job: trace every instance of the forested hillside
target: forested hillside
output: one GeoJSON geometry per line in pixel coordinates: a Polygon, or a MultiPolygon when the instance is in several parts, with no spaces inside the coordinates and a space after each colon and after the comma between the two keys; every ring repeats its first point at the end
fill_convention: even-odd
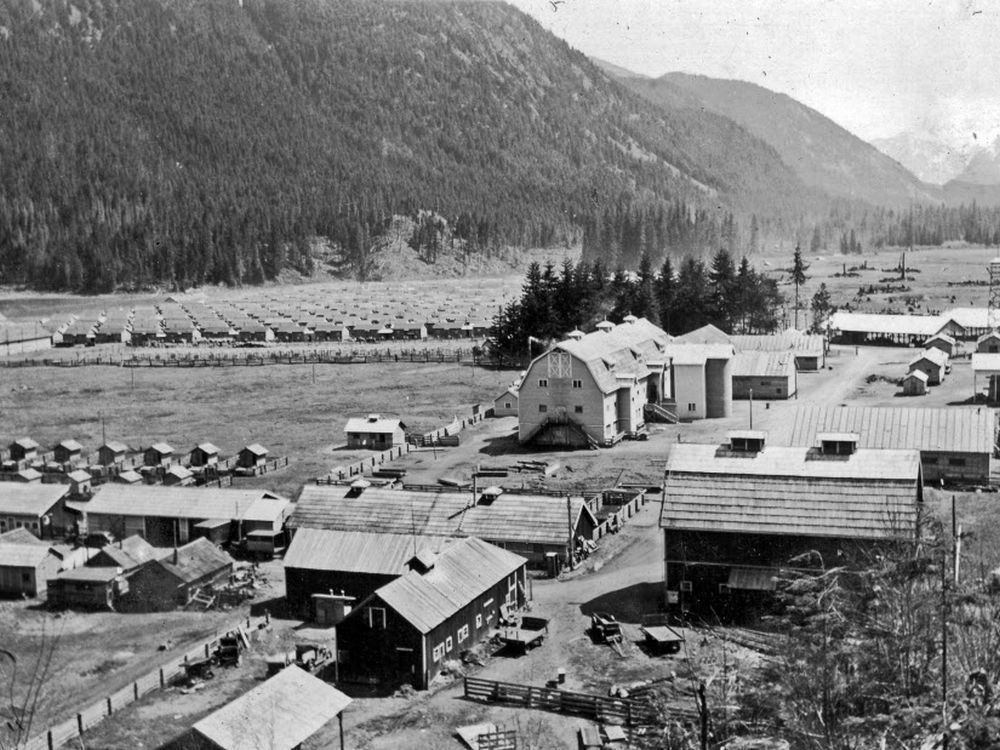
{"type": "MultiPolygon", "coordinates": [[[[259,282],[289,267],[310,270],[309,238],[326,236],[357,269],[392,215],[434,214],[448,221],[448,237],[469,253],[490,253],[502,245],[543,246],[578,240],[586,225],[619,237],[605,263],[633,263],[655,238],[658,253],[709,250],[739,222],[748,231],[754,213],[758,231],[775,231],[818,205],[769,147],[732,124],[723,126],[714,114],[709,129],[696,112],[669,113],[634,95],[522,13],[500,3],[336,0],[0,0],[0,282],[99,291],[138,285],[259,282]],[[637,216],[660,223],[659,235],[637,228],[637,216]],[[731,136],[721,143],[705,135],[718,130],[731,136]],[[640,230],[639,242],[624,241],[640,230]]],[[[422,227],[414,241],[430,261],[437,250],[438,227],[422,227]]]]}

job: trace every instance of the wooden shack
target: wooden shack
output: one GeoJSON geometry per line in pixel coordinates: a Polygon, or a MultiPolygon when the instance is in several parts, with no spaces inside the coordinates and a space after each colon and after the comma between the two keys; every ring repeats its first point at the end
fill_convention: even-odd
{"type": "Polygon", "coordinates": [[[124,462],[129,452],[128,446],[121,442],[117,441],[109,441],[98,447],[98,463],[102,466],[113,466],[124,462]]]}
{"type": "Polygon", "coordinates": [[[150,446],[143,452],[144,466],[155,467],[166,466],[170,464],[173,459],[174,449],[168,444],[164,442],[159,442],[150,446]]]}
{"type": "Polygon", "coordinates": [[[174,549],[172,553],[139,568],[129,579],[129,590],[121,599],[120,608],[132,611],[163,611],[187,605],[198,592],[210,590],[213,586],[227,582],[233,570],[234,562],[230,556],[206,539],[197,539],[181,547],[174,549]]]}
{"type": "Polygon", "coordinates": [[[9,446],[9,451],[11,460],[17,462],[32,462],[40,459],[39,452],[39,445],[36,441],[29,437],[24,437],[13,441],[9,446]]]}
{"type": "Polygon", "coordinates": [[[78,462],[82,457],[82,445],[74,439],[68,439],[62,441],[53,448],[54,459],[57,463],[64,464],[78,462]]]}
{"type": "Polygon", "coordinates": [[[204,442],[195,447],[190,454],[190,465],[193,467],[201,467],[214,466],[218,464],[220,451],[218,447],[209,442],[204,442]]]}
{"type": "Polygon", "coordinates": [[[47,545],[16,543],[0,543],[0,596],[15,597],[37,597],[45,594],[48,580],[56,575],[62,565],[60,559],[54,555],[47,545]]]}
{"type": "Polygon", "coordinates": [[[926,395],[928,391],[928,377],[926,373],[918,369],[914,369],[903,378],[902,385],[904,395],[911,396],[922,395],[926,395]]]}
{"type": "Polygon", "coordinates": [[[405,425],[399,418],[384,418],[377,414],[370,414],[363,418],[350,418],[344,429],[346,435],[348,448],[355,449],[386,450],[405,443],[405,425]]]}

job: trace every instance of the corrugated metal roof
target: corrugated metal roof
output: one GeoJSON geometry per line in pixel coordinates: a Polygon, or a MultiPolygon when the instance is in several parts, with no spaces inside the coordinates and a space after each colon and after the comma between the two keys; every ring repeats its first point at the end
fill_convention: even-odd
{"type": "Polygon", "coordinates": [[[50,553],[48,546],[35,544],[5,543],[0,545],[0,567],[37,567],[50,553]]]}
{"type": "Polygon", "coordinates": [[[971,362],[971,366],[974,373],[1000,373],[1000,353],[983,353],[977,352],[972,354],[971,362]]]}
{"type": "Polygon", "coordinates": [[[221,518],[249,521],[273,522],[291,512],[291,502],[269,491],[222,488],[170,487],[139,485],[104,484],[86,504],[86,513],[96,515],[168,517],[196,519],[221,518]]]}
{"type": "Polygon", "coordinates": [[[406,572],[406,564],[419,551],[430,548],[439,549],[444,543],[445,537],[430,537],[420,535],[302,528],[297,530],[284,558],[284,567],[345,572],[390,575],[399,575],[406,572]]]}
{"type": "Polygon", "coordinates": [[[118,577],[120,568],[107,566],[105,567],[80,567],[60,572],[57,577],[61,579],[88,582],[106,582],[111,581],[118,577]]]}
{"type": "Polygon", "coordinates": [[[50,510],[69,490],[69,486],[60,484],[39,484],[27,485],[10,482],[0,482],[0,514],[41,516],[50,510]]]}
{"type": "Polygon", "coordinates": [[[933,316],[861,313],[837,311],[830,317],[829,326],[831,330],[846,332],[868,333],[892,335],[909,335],[927,337],[939,332],[948,323],[948,318],[943,316],[933,316]]]}
{"type": "Polygon", "coordinates": [[[707,324],[699,328],[679,336],[675,337],[674,341],[678,343],[705,344],[726,344],[731,343],[731,337],[717,327],[711,324],[707,324]]]}
{"type": "Polygon", "coordinates": [[[945,319],[950,319],[967,329],[983,329],[991,327],[988,320],[988,308],[984,307],[957,307],[944,311],[940,316],[945,319]]]}
{"type": "Polygon", "coordinates": [[[794,354],[787,352],[752,351],[748,352],[738,352],[733,359],[732,366],[732,377],[794,377],[796,369],[794,354]]]}
{"type": "Polygon", "coordinates": [[[290,665],[265,681],[193,725],[193,730],[224,750],[258,750],[265,747],[271,750],[294,750],[344,710],[351,702],[350,698],[332,686],[294,665],[290,665]]]}
{"type": "Polygon", "coordinates": [[[925,360],[939,367],[945,367],[948,360],[948,355],[943,350],[932,348],[923,349],[918,355],[909,362],[909,367],[912,367],[918,363],[925,360]]]}
{"type": "Polygon", "coordinates": [[[120,567],[126,570],[131,570],[162,555],[162,551],[159,551],[140,536],[133,535],[123,540],[104,546],[101,551],[113,560],[120,567]]]}
{"type": "Polygon", "coordinates": [[[728,337],[738,352],[759,351],[788,351],[801,354],[821,355],[824,347],[823,337],[818,335],[806,334],[793,330],[775,334],[763,335],[735,335],[728,337]]]}
{"type": "Polygon", "coordinates": [[[712,445],[677,444],[670,456],[660,526],[676,530],[872,539],[911,538],[915,535],[919,492],[919,456],[916,451],[860,450],[847,456],[819,456],[817,449],[768,447],[758,453],[737,453],[712,445]]]}
{"type": "Polygon", "coordinates": [[[524,558],[475,538],[452,541],[439,554],[432,569],[423,574],[410,572],[378,589],[375,594],[422,633],[426,633],[459,611],[526,563],[524,558]]]}
{"type": "Polygon", "coordinates": [[[929,407],[858,407],[800,406],[769,415],[765,411],[761,418],[762,426],[768,430],[770,443],[774,445],[814,446],[818,432],[853,432],[860,435],[859,447],[865,448],[913,449],[927,451],[992,454],[996,425],[996,411],[982,406],[937,408],[929,407]]]}
{"type": "Polygon", "coordinates": [[[581,497],[571,498],[569,515],[565,498],[504,492],[490,504],[470,507],[471,493],[447,491],[421,491],[402,489],[369,488],[356,497],[348,497],[346,487],[309,485],[303,488],[290,524],[298,528],[321,528],[385,533],[447,536],[475,536],[491,541],[523,542],[558,545],[568,543],[568,514],[576,524],[581,514],[591,514],[581,497]]]}
{"type": "Polygon", "coordinates": [[[7,543],[31,544],[47,546],[47,543],[37,537],[25,528],[19,527],[10,530],[6,532],[0,533],[0,544],[7,543]]]}

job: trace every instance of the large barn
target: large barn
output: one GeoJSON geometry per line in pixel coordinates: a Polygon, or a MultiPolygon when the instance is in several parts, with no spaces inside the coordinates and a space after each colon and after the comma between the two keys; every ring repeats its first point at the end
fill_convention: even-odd
{"type": "Polygon", "coordinates": [[[726,444],[675,444],[669,457],[660,526],[664,530],[666,603],[673,607],[722,613],[743,611],[773,589],[776,571],[785,567],[821,568],[856,564],[882,544],[916,540],[922,500],[920,457],[916,450],[859,449],[856,434],[821,434],[818,447],[781,447],[768,445],[763,432],[732,433],[726,444]]]}
{"type": "MultiPolygon", "coordinates": [[[[252,531],[281,532],[293,506],[288,499],[267,491],[224,488],[169,487],[138,485],[106,484],[101,487],[89,501],[73,505],[83,514],[89,532],[109,532],[119,539],[138,534],[155,546],[169,546],[186,543],[194,537],[207,535],[205,522],[224,522],[225,526],[220,542],[240,542],[252,531]]],[[[214,530],[219,524],[212,524],[214,530]]]]}
{"type": "Polygon", "coordinates": [[[523,556],[536,565],[546,565],[546,555],[552,553],[565,563],[582,540],[592,541],[598,522],[582,497],[558,497],[506,492],[493,487],[473,495],[470,491],[366,488],[350,488],[342,486],[308,485],[303,488],[290,523],[297,533],[303,528],[431,536],[474,536],[523,556]]]}
{"type": "Polygon", "coordinates": [[[532,361],[518,388],[519,441],[541,444],[578,447],[611,445],[626,435],[642,429],[648,412],[664,411],[674,421],[729,416],[732,406],[730,361],[734,353],[731,344],[672,344],[670,336],[647,320],[628,316],[621,325],[602,324],[597,331],[585,335],[578,331],[532,361]]]}
{"type": "Polygon", "coordinates": [[[762,415],[761,425],[769,431],[769,442],[773,445],[798,446],[816,446],[818,433],[841,432],[859,434],[859,447],[875,449],[912,449],[920,452],[924,481],[985,485],[989,483],[997,432],[996,410],[985,407],[848,407],[803,406],[762,415]]]}
{"type": "Polygon", "coordinates": [[[421,555],[408,572],[381,587],[356,607],[337,627],[338,668],[340,680],[408,683],[419,689],[425,688],[444,668],[445,662],[458,659],[461,652],[478,643],[499,621],[502,607],[511,610],[521,609],[526,600],[526,561],[521,557],[475,538],[451,540],[436,552],[421,555]]]}

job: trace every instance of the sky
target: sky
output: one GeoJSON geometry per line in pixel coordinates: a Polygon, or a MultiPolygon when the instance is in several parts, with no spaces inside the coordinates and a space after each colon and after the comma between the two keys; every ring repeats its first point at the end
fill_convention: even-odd
{"type": "Polygon", "coordinates": [[[956,148],[984,145],[1000,135],[1000,3],[991,0],[666,0],[507,0],[583,53],[652,77],[676,71],[749,81],[789,95],[821,112],[863,139],[890,137],[905,131],[931,135],[956,148]]]}

